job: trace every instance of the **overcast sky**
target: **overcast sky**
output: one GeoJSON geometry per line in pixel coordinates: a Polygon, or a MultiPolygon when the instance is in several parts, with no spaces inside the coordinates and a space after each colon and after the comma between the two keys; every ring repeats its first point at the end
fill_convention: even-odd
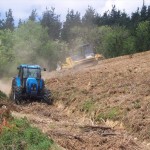
{"type": "MultiPolygon", "coordinates": [[[[61,18],[60,18],[62,21],[66,19],[65,18],[68,8],[71,10],[71,9],[75,9],[73,10],[78,11],[83,15],[88,7],[88,5],[93,7],[98,13],[102,14],[106,11],[111,9],[112,7],[112,5],[116,5],[117,9],[124,10],[129,14],[137,9],[137,7],[141,7],[143,3],[143,0],[0,0],[0,9],[1,17],[3,17],[6,11],[11,8],[13,12],[13,16],[17,21],[20,18],[24,20],[28,18],[31,13],[31,12],[33,9],[37,9],[38,16],[41,16],[42,12],[47,8],[55,7],[55,13],[61,15],[61,18]]],[[[145,0],[145,5],[150,5],[150,0],[145,0]]]]}

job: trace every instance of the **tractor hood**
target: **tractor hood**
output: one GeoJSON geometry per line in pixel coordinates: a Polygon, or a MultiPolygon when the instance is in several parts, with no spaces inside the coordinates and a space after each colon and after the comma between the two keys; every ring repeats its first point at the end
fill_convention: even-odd
{"type": "Polygon", "coordinates": [[[36,79],[34,78],[27,78],[26,83],[26,92],[32,96],[36,95],[34,96],[36,96],[38,91],[38,83],[36,79]]]}

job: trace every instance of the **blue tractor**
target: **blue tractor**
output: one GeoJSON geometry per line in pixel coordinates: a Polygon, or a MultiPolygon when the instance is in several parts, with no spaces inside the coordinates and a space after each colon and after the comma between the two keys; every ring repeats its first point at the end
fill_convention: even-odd
{"type": "MultiPolygon", "coordinates": [[[[41,72],[42,68],[38,65],[31,65],[23,64],[17,67],[18,71],[19,71],[17,76],[12,80],[12,85],[10,97],[16,104],[21,104],[23,100],[28,100],[33,99],[40,100],[47,103],[48,104],[52,104],[51,92],[45,86],[44,81],[41,77],[41,72]]],[[[43,70],[46,71],[45,67],[43,70]]]]}

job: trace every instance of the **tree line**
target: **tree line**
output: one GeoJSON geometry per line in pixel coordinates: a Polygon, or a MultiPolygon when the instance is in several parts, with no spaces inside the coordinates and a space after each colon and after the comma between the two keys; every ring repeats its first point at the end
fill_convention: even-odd
{"type": "Polygon", "coordinates": [[[19,63],[37,63],[46,66],[51,70],[55,69],[58,61],[64,61],[65,57],[69,56],[70,50],[75,48],[80,45],[88,43],[92,45],[96,53],[101,53],[107,58],[116,57],[122,55],[131,54],[148,50],[150,49],[150,6],[143,5],[141,8],[137,8],[137,10],[129,15],[124,11],[118,10],[114,4],[111,10],[106,11],[103,15],[97,13],[95,9],[89,6],[83,16],[77,11],[71,10],[68,9],[65,22],[61,22],[60,15],[55,13],[55,8],[45,9],[41,16],[39,16],[36,9],[32,10],[30,16],[25,20],[20,19],[17,25],[15,27],[13,12],[10,8],[5,14],[5,18],[0,18],[0,67],[1,75],[3,75],[2,72],[6,72],[11,73],[14,69],[19,63]]]}

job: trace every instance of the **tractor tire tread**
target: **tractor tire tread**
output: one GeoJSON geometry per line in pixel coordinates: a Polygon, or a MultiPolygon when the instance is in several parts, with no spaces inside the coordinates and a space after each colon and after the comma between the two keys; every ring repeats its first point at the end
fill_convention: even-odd
{"type": "Polygon", "coordinates": [[[16,104],[19,104],[17,105],[21,104],[21,99],[22,101],[21,94],[21,88],[19,87],[15,87],[15,99],[14,99],[16,104]]]}
{"type": "Polygon", "coordinates": [[[51,95],[51,94],[50,90],[49,90],[45,88],[44,87],[43,94],[43,101],[45,102],[49,105],[51,105],[53,102],[51,95]]]}

